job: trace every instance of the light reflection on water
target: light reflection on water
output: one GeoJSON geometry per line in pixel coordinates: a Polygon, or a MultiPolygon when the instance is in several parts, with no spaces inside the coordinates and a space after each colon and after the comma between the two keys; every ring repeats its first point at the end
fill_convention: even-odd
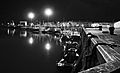
{"type": "Polygon", "coordinates": [[[0,29],[1,30],[0,33],[0,48],[3,50],[0,52],[4,52],[0,55],[2,56],[3,65],[1,62],[1,67],[3,67],[3,70],[10,72],[16,73],[21,72],[21,73],[24,72],[34,73],[38,72],[47,73],[55,73],[56,71],[56,60],[60,59],[62,51],[63,46],[59,46],[59,37],[52,35],[39,33],[35,33],[28,31],[24,30],[12,29],[0,29]]]}
{"type": "Polygon", "coordinates": [[[60,38],[61,37],[58,37],[54,35],[47,34],[37,33],[33,33],[29,31],[23,30],[10,29],[6,29],[7,31],[8,36],[17,36],[21,38],[24,37],[24,38],[28,38],[28,42],[29,44],[33,44],[34,42],[34,41],[38,43],[40,43],[38,42],[42,43],[46,41],[50,42],[48,43],[55,42],[57,46],[58,44],[59,46],[59,42],[58,42],[60,38]],[[19,35],[18,36],[18,34],[19,34],[19,35]]]}
{"type": "Polygon", "coordinates": [[[27,31],[20,31],[20,37],[27,37],[27,31]]]}
{"type": "Polygon", "coordinates": [[[7,29],[7,34],[11,36],[13,36],[16,30],[14,29],[7,29]]]}
{"type": "Polygon", "coordinates": [[[30,37],[28,41],[30,45],[31,43],[31,46],[34,42],[34,41],[33,37],[30,37]]]}
{"type": "Polygon", "coordinates": [[[49,51],[51,48],[51,44],[50,43],[46,43],[45,45],[45,49],[49,51]]]}

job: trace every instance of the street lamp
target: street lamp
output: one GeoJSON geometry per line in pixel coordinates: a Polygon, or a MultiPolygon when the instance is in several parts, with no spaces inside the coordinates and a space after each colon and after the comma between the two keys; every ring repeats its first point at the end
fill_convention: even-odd
{"type": "Polygon", "coordinates": [[[28,14],[28,18],[30,18],[32,20],[35,16],[36,15],[32,12],[29,12],[28,14]]]}
{"type": "Polygon", "coordinates": [[[47,17],[48,17],[48,22],[49,20],[49,15],[50,17],[53,13],[52,9],[50,8],[46,8],[44,12],[47,17]]]}
{"type": "Polygon", "coordinates": [[[33,12],[29,12],[28,14],[28,18],[31,19],[31,25],[32,23],[33,18],[34,20],[35,14],[33,12]]]}

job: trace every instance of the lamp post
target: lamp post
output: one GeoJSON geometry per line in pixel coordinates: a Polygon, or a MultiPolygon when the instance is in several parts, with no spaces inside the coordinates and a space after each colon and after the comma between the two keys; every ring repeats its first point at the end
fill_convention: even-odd
{"type": "Polygon", "coordinates": [[[46,8],[44,12],[44,14],[48,17],[48,21],[49,23],[49,18],[53,13],[52,9],[50,8],[46,8]]]}
{"type": "Polygon", "coordinates": [[[33,12],[29,12],[28,14],[28,18],[31,19],[31,25],[32,23],[33,18],[34,20],[35,14],[33,12]]]}

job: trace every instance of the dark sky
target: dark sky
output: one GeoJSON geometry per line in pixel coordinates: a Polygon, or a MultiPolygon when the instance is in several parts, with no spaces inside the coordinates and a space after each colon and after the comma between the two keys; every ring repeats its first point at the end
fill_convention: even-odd
{"type": "Polygon", "coordinates": [[[83,20],[100,21],[108,21],[119,20],[120,18],[120,4],[119,0],[1,0],[0,5],[0,18],[5,19],[26,19],[27,17],[27,12],[31,11],[35,12],[38,19],[42,19],[46,17],[42,14],[43,10],[46,6],[49,6],[53,8],[55,14],[51,17],[52,19],[61,20],[65,19],[70,20],[83,20]]]}

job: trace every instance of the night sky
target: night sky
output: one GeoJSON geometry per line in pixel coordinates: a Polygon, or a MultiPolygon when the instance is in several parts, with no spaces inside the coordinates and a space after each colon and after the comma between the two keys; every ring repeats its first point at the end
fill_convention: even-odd
{"type": "Polygon", "coordinates": [[[53,8],[54,12],[54,15],[50,17],[52,18],[50,19],[57,20],[81,20],[98,21],[109,21],[120,20],[120,4],[119,0],[1,0],[0,5],[0,19],[27,19],[27,13],[30,11],[32,11],[36,13],[36,18],[39,19],[43,19],[47,18],[43,15],[43,10],[45,7],[49,7],[53,8]]]}

